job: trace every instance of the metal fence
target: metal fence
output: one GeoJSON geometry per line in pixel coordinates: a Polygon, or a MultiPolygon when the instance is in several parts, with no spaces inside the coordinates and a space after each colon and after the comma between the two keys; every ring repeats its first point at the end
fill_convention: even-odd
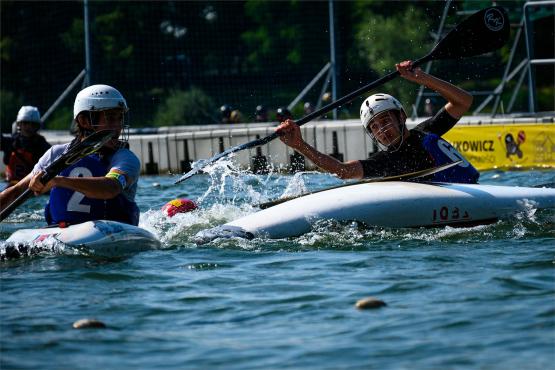
{"type": "MultiPolygon", "coordinates": [[[[73,100],[79,88],[90,83],[108,83],[122,90],[131,107],[131,119],[134,126],[194,124],[212,124],[221,121],[218,108],[226,103],[241,113],[240,122],[253,122],[256,105],[262,104],[269,110],[267,120],[274,120],[276,107],[289,107],[295,117],[303,115],[303,103],[321,104],[323,95],[332,99],[345,94],[382,75],[384,71],[373,71],[357,59],[355,33],[357,15],[363,7],[375,6],[373,2],[313,1],[137,1],[86,1],[80,2],[55,1],[41,2],[0,1],[2,62],[0,85],[2,89],[0,115],[3,132],[7,132],[20,106],[26,104],[38,106],[46,120],[46,128],[69,128],[73,100]],[[161,113],[176,110],[175,115],[188,116],[191,121],[183,122],[161,113]]],[[[487,104],[498,106],[505,99],[515,111],[536,109],[536,97],[547,102],[553,90],[542,90],[534,85],[532,61],[530,62],[528,84],[518,84],[518,94],[510,92],[517,82],[504,81],[509,73],[503,74],[507,60],[507,50],[474,60],[465,67],[455,61],[433,66],[433,72],[455,83],[473,81],[476,86],[493,92],[489,102],[480,106],[480,112],[488,112],[487,104]],[[480,70],[479,78],[473,76],[473,70],[480,70]]],[[[419,27],[431,45],[437,37],[436,33],[446,32],[465,15],[465,7],[481,4],[487,6],[491,2],[423,1],[416,4],[430,17],[419,27]]],[[[406,2],[379,3],[384,14],[394,15],[414,3],[406,2]]],[[[548,21],[526,39],[531,41],[554,36],[548,21]]],[[[499,2],[508,7],[514,20],[522,18],[523,1],[499,2]]],[[[340,111],[340,118],[354,118],[358,109],[356,102],[340,111]]],[[[553,81],[553,73],[547,70],[540,81],[544,87],[553,81]]],[[[517,48],[515,58],[535,59],[522,48],[517,48]]],[[[416,116],[423,114],[423,99],[415,99],[420,103],[413,111],[416,116]]],[[[488,98],[486,93],[476,92],[478,105],[488,98]]],[[[433,92],[420,90],[420,96],[435,98],[433,92]]]]}

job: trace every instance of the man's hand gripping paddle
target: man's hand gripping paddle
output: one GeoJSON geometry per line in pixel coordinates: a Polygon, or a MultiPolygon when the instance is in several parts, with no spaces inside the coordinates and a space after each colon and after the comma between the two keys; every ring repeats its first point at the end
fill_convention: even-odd
{"type": "MultiPolygon", "coordinates": [[[[94,133],[88,136],[81,141],[71,146],[47,167],[44,174],[41,178],[41,183],[46,184],[53,178],[66,168],[77,162],[79,160],[97,151],[115,136],[115,132],[111,130],[103,130],[94,133]]],[[[16,208],[27,200],[33,193],[31,189],[26,189],[20,196],[13,201],[10,205],[0,212],[0,221],[2,221],[12,213],[16,208]]]]}
{"type": "MultiPolygon", "coordinates": [[[[442,39],[438,43],[429,54],[413,62],[414,67],[418,66],[431,60],[458,59],[479,55],[499,49],[509,40],[510,26],[507,14],[502,7],[488,7],[468,17],[453,29],[442,39]]],[[[395,71],[347,95],[328,105],[307,115],[296,121],[297,125],[302,125],[334,109],[349,102],[363,94],[399,76],[399,72],[395,71]]],[[[191,177],[207,166],[232,153],[266,144],[279,136],[274,133],[263,138],[230,148],[207,160],[199,161],[195,167],[175,182],[177,184],[191,177]]]]}

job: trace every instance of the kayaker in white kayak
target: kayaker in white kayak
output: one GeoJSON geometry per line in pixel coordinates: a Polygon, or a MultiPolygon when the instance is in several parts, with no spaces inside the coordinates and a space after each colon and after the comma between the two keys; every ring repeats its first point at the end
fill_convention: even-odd
{"type": "Polygon", "coordinates": [[[89,155],[67,168],[45,185],[40,180],[44,170],[69,147],[71,143],[53,146],[41,157],[31,173],[15,185],[0,193],[0,207],[2,210],[29,187],[37,195],[50,191],[50,198],[45,210],[45,217],[48,224],[74,224],[97,219],[112,220],[137,225],[139,221],[139,210],[135,201],[135,197],[140,171],[140,162],[137,156],[128,149],[128,128],[125,118],[128,107],[125,99],[119,91],[109,85],[93,85],[84,89],[77,94],[74,105],[74,119],[78,132],[74,140],[81,140],[93,132],[107,129],[114,130],[117,134],[116,138],[109,141],[96,153],[89,155]]]}
{"type": "Polygon", "coordinates": [[[280,136],[281,141],[306,157],[321,169],[335,174],[343,179],[355,179],[391,176],[423,170],[462,159],[461,164],[435,174],[429,180],[446,182],[467,183],[476,183],[480,173],[452,146],[440,137],[452,128],[464,113],[471,107],[473,96],[456,86],[424,72],[419,68],[412,68],[412,61],[404,61],[395,65],[402,77],[434,90],[447,100],[447,104],[433,117],[421,123],[410,131],[405,124],[407,116],[400,102],[389,94],[374,94],[367,98],[361,105],[360,115],[363,128],[378,145],[381,150],[373,154],[367,159],[342,162],[317,150],[303,140],[299,126],[292,120],[286,120],[277,127],[276,131],[280,136]]]}

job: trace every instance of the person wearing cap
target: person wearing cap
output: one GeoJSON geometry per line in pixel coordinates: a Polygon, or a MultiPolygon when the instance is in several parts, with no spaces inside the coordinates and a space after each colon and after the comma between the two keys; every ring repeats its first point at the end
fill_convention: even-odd
{"type": "Polygon", "coordinates": [[[232,123],[231,118],[231,114],[233,110],[233,109],[230,105],[226,104],[225,104],[220,107],[220,111],[221,123],[225,124],[232,123]]]}
{"type": "Polygon", "coordinates": [[[304,114],[307,115],[313,113],[315,110],[315,108],[313,104],[307,101],[308,102],[305,102],[303,106],[304,114]]]}
{"type": "Polygon", "coordinates": [[[409,131],[405,123],[407,116],[400,102],[389,94],[375,94],[369,97],[362,103],[360,115],[363,128],[381,150],[373,154],[367,159],[341,162],[332,157],[318,151],[303,140],[299,127],[293,120],[286,120],[277,127],[276,131],[280,136],[281,141],[302,154],[323,170],[333,173],[343,179],[355,179],[394,176],[432,168],[440,165],[457,161],[462,161],[457,165],[426,178],[426,180],[463,183],[476,183],[480,173],[452,146],[440,137],[453,127],[464,113],[470,108],[473,98],[469,93],[445,81],[424,72],[419,68],[413,68],[411,61],[405,61],[395,65],[403,78],[427,87],[439,93],[448,103],[432,117],[409,131]]]}
{"type": "Polygon", "coordinates": [[[255,117],[254,121],[257,122],[268,122],[268,113],[267,108],[263,105],[257,105],[255,109],[255,117]]]}
{"type": "Polygon", "coordinates": [[[22,106],[19,111],[15,123],[16,127],[16,131],[11,138],[6,138],[2,137],[2,150],[4,154],[3,160],[6,167],[5,175],[8,186],[12,186],[29,174],[39,159],[51,146],[42,135],[38,133],[42,125],[39,110],[33,106],[22,106]]]}
{"type": "Polygon", "coordinates": [[[50,191],[50,198],[45,210],[45,217],[48,224],[74,224],[97,219],[113,220],[135,225],[139,223],[139,211],[135,198],[140,171],[140,162],[136,155],[128,149],[128,126],[125,121],[128,108],[126,101],[119,91],[109,85],[93,85],[84,89],[77,94],[74,105],[74,119],[77,129],[77,137],[70,143],[53,146],[41,157],[31,173],[15,185],[0,194],[0,209],[5,207],[28,188],[37,195],[50,191]],[[42,184],[40,179],[45,169],[75,142],[79,141],[94,132],[107,129],[116,132],[114,138],[106,143],[98,152],[85,157],[68,167],[46,184],[42,184]]]}
{"type": "Polygon", "coordinates": [[[241,123],[242,119],[242,115],[240,111],[237,109],[235,109],[231,111],[229,119],[229,123],[241,123]]]}
{"type": "Polygon", "coordinates": [[[276,111],[276,118],[278,122],[283,122],[289,119],[293,119],[292,114],[286,107],[278,107],[276,111]]]}

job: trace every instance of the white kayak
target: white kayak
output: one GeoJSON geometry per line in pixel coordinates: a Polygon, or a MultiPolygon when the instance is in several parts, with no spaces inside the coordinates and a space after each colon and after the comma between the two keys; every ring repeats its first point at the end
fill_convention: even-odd
{"type": "Polygon", "coordinates": [[[468,226],[492,223],[505,216],[529,209],[555,208],[555,188],[516,187],[470,184],[422,183],[393,181],[389,182],[361,183],[308,194],[254,213],[220,226],[199,232],[195,237],[196,242],[202,244],[218,238],[240,237],[249,239],[257,237],[276,239],[299,236],[310,231],[313,224],[319,220],[356,221],[371,226],[399,228],[411,227],[468,226]]]}
{"type": "Polygon", "coordinates": [[[64,228],[56,227],[50,227],[38,229],[22,229],[15,232],[6,240],[6,246],[17,246],[38,247],[54,243],[61,243],[65,246],[79,250],[80,252],[102,257],[114,257],[127,255],[146,250],[160,248],[160,241],[150,232],[139,227],[114,221],[96,220],[73,225],[64,228]]]}

